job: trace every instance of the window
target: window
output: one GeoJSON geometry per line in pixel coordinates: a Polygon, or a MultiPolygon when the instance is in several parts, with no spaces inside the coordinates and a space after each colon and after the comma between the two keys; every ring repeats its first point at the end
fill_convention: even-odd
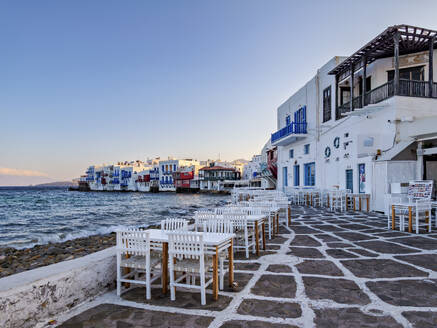
{"type": "Polygon", "coordinates": [[[290,125],[291,121],[290,115],[287,115],[286,118],[286,126],[290,125]]]}
{"type": "MultiPolygon", "coordinates": [[[[418,66],[414,67],[401,69],[399,71],[399,78],[401,79],[414,80],[423,81],[424,79],[424,66],[418,66]]],[[[394,70],[390,70],[392,71],[388,71],[388,81],[390,81],[394,79],[394,70]]]]}
{"type": "Polygon", "coordinates": [[[294,186],[299,186],[300,182],[299,184],[299,178],[300,172],[299,165],[294,165],[294,186]]]}
{"type": "Polygon", "coordinates": [[[308,163],[304,165],[304,182],[305,186],[314,186],[315,184],[315,164],[313,161],[312,163],[308,163]]]}
{"type": "Polygon", "coordinates": [[[294,113],[295,133],[306,133],[306,106],[304,106],[302,107],[294,113]]]}
{"type": "Polygon", "coordinates": [[[290,149],[289,152],[289,158],[294,158],[294,149],[290,149]]]}
{"type": "Polygon", "coordinates": [[[288,169],[287,167],[283,167],[283,186],[286,187],[288,186],[288,169]]]}
{"type": "Polygon", "coordinates": [[[347,169],[346,172],[346,189],[351,190],[349,191],[353,192],[353,170],[351,169],[347,169]]]}
{"type": "Polygon", "coordinates": [[[310,144],[306,144],[305,146],[304,144],[304,154],[309,154],[310,150],[310,144]]]}
{"type": "Polygon", "coordinates": [[[331,105],[332,101],[331,100],[331,86],[330,86],[324,90],[323,93],[323,122],[326,122],[330,120],[331,118],[331,105]]]}

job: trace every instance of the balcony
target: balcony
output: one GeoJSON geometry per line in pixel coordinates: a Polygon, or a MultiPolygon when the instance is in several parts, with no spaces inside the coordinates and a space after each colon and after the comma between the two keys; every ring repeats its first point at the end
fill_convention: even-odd
{"type": "Polygon", "coordinates": [[[285,145],[295,141],[299,137],[304,137],[307,133],[307,122],[295,123],[297,122],[293,122],[281,129],[271,135],[271,143],[276,146],[285,145]]]}
{"type": "MultiPolygon", "coordinates": [[[[358,96],[353,99],[353,110],[362,108],[369,105],[378,103],[394,96],[394,81],[392,80],[366,93],[364,98],[364,107],[363,105],[363,96],[358,96]]],[[[426,98],[430,98],[430,89],[428,81],[421,81],[401,79],[399,81],[399,96],[417,97],[426,98]]],[[[339,115],[343,115],[351,111],[350,105],[350,101],[339,106],[337,112],[339,115]]],[[[435,81],[432,86],[432,98],[437,99],[437,84],[435,81]]]]}

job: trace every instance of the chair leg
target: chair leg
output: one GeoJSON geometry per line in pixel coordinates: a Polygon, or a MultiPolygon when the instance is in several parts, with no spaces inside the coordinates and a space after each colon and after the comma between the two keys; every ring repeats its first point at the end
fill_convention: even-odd
{"type": "Polygon", "coordinates": [[[169,262],[170,283],[170,292],[171,300],[174,301],[175,299],[175,288],[174,284],[175,276],[174,268],[173,259],[171,256],[169,262]]]}
{"type": "Polygon", "coordinates": [[[121,278],[121,269],[120,265],[121,261],[121,255],[119,254],[117,254],[117,296],[120,296],[121,294],[121,284],[120,280],[121,278]]]}
{"type": "Polygon", "coordinates": [[[220,258],[220,290],[223,290],[224,288],[224,274],[225,276],[224,269],[224,258],[220,258]]]}
{"type": "Polygon", "coordinates": [[[248,238],[248,234],[246,230],[245,233],[245,244],[246,258],[249,258],[249,247],[250,249],[248,238]]]}
{"type": "Polygon", "coordinates": [[[151,299],[151,287],[150,278],[151,273],[150,260],[150,254],[147,254],[146,257],[146,299],[149,300],[151,299]]]}
{"type": "Polygon", "coordinates": [[[206,296],[205,279],[205,273],[203,268],[201,268],[200,271],[200,277],[201,295],[201,305],[206,305],[206,296]]]}

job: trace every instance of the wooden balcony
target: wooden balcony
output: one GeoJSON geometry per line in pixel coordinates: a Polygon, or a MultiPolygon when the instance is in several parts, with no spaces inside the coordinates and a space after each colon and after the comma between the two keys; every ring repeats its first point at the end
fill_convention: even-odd
{"type": "MultiPolygon", "coordinates": [[[[437,99],[437,84],[435,81],[432,85],[432,93],[430,93],[430,85],[428,81],[421,81],[401,79],[399,81],[399,96],[403,96],[427,98],[431,97],[437,99]]],[[[371,104],[376,104],[394,96],[394,81],[392,80],[366,93],[364,98],[364,107],[363,105],[363,99],[362,95],[358,96],[353,99],[353,109],[351,110],[362,108],[371,104]]],[[[351,111],[350,101],[339,106],[337,112],[340,116],[351,111]]]]}

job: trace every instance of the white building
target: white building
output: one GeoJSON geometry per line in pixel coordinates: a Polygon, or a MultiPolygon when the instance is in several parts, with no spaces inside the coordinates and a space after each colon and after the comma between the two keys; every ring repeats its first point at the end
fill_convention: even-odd
{"type": "Polygon", "coordinates": [[[184,167],[193,166],[198,169],[200,167],[200,163],[196,160],[190,159],[170,159],[164,160],[159,161],[159,191],[175,191],[176,189],[173,178],[173,173],[177,171],[180,167],[184,167]]]}
{"type": "Polygon", "coordinates": [[[335,186],[358,193],[371,193],[372,209],[383,211],[385,194],[390,193],[389,186],[391,182],[407,182],[414,179],[437,179],[437,83],[433,82],[433,71],[437,71],[436,54],[436,31],[402,25],[390,27],[349,57],[334,57],[318,70],[315,76],[277,109],[277,131],[271,135],[272,147],[277,146],[278,190],[293,186],[315,186],[321,188],[331,188],[335,186]]]}

